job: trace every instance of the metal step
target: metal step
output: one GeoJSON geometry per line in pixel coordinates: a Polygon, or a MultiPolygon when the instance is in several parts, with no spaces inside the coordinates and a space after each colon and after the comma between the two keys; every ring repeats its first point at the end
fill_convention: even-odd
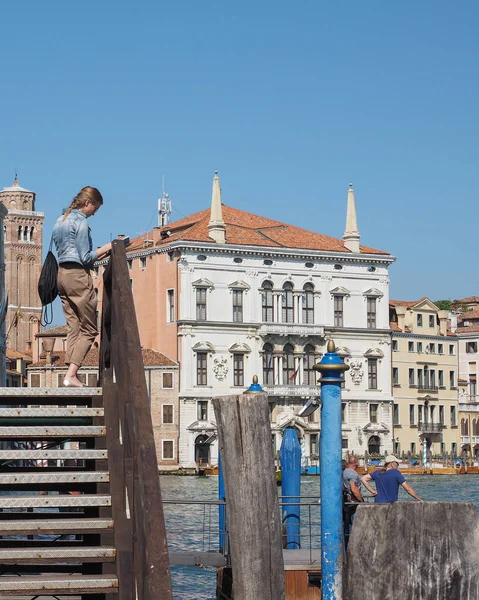
{"type": "Polygon", "coordinates": [[[0,592],[6,596],[17,596],[25,593],[31,595],[45,595],[46,591],[55,594],[87,594],[116,593],[118,590],[118,580],[115,576],[101,575],[69,575],[63,574],[58,576],[35,576],[13,577],[0,577],[0,592]]]}
{"type": "Polygon", "coordinates": [[[97,519],[79,518],[77,519],[58,519],[54,521],[44,520],[22,520],[0,521],[0,536],[26,535],[63,534],[69,534],[98,533],[107,531],[113,529],[113,519],[97,519]]]}
{"type": "Polygon", "coordinates": [[[71,507],[88,507],[111,506],[111,499],[110,495],[92,495],[88,494],[70,495],[50,494],[46,495],[36,494],[25,494],[21,495],[12,495],[0,496],[0,508],[4,509],[27,508],[48,508],[71,507]]]}
{"type": "Polygon", "coordinates": [[[20,484],[63,483],[88,483],[109,482],[109,472],[99,471],[94,471],[72,472],[68,471],[52,472],[43,472],[39,469],[40,472],[32,473],[15,472],[13,473],[6,472],[0,473],[0,486],[5,485],[20,484]]]}
{"type": "Polygon", "coordinates": [[[104,408],[73,407],[51,407],[47,408],[43,407],[28,407],[24,408],[14,407],[9,408],[0,408],[0,418],[21,417],[29,418],[34,417],[45,418],[68,417],[104,417],[104,408]]]}
{"type": "Polygon", "coordinates": [[[18,388],[4,387],[0,389],[0,404],[8,405],[11,398],[16,401],[9,404],[20,404],[16,399],[39,398],[43,399],[48,398],[66,398],[70,397],[76,400],[85,397],[96,397],[102,395],[102,388],[87,387],[77,388],[67,387],[69,388],[34,388],[30,387],[18,388]]]}
{"type": "Polygon", "coordinates": [[[0,549],[0,564],[6,564],[56,562],[64,563],[69,562],[114,562],[116,554],[114,547],[94,547],[80,546],[82,547],[42,548],[18,548],[0,549]]]}
{"type": "Polygon", "coordinates": [[[107,459],[107,450],[81,449],[77,450],[63,449],[34,449],[30,450],[0,450],[0,460],[58,460],[73,459],[84,460],[93,459],[97,460],[102,459],[107,459]]]}
{"type": "Polygon", "coordinates": [[[25,426],[21,427],[9,426],[0,426],[0,439],[15,439],[19,440],[40,439],[54,438],[95,437],[105,437],[105,426],[51,426],[35,427],[25,426]]]}

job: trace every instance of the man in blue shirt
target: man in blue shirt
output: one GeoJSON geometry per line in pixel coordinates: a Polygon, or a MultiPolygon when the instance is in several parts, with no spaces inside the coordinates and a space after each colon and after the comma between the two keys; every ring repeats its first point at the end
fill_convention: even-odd
{"type": "Polygon", "coordinates": [[[397,501],[400,484],[408,494],[418,501],[422,500],[407,482],[402,474],[398,469],[400,460],[392,455],[386,457],[384,467],[380,470],[364,475],[361,479],[361,481],[369,492],[375,496],[375,502],[380,503],[389,503],[397,501]],[[372,480],[376,483],[376,491],[368,483],[372,480]]]}

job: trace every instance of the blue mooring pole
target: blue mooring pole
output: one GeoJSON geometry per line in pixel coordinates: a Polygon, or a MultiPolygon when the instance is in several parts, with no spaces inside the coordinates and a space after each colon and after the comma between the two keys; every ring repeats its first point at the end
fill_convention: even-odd
{"type": "MultiPolygon", "coordinates": [[[[225,504],[219,504],[219,551],[221,554],[225,554],[226,523],[225,516],[225,504]]],[[[221,454],[218,449],[218,496],[220,502],[225,502],[225,489],[223,473],[222,469],[221,454]]]]}
{"type": "Polygon", "coordinates": [[[320,487],[321,509],[321,558],[322,580],[322,600],[342,600],[343,538],[342,497],[342,449],[341,384],[343,380],[343,372],[349,369],[343,362],[335,350],[335,344],[331,339],[327,346],[327,352],[322,359],[314,368],[321,373],[321,422],[320,445],[320,487]]]}
{"type": "Polygon", "coordinates": [[[301,547],[300,532],[300,524],[301,450],[296,430],[294,427],[289,427],[284,430],[280,453],[282,490],[282,522],[285,527],[286,533],[286,544],[283,546],[288,549],[298,549],[301,547]]]}

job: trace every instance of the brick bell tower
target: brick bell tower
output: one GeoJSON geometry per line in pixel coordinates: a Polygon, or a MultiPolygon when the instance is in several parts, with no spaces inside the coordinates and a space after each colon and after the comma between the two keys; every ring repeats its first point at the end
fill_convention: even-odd
{"type": "Polygon", "coordinates": [[[0,202],[4,205],[8,212],[4,219],[5,261],[5,285],[8,298],[8,307],[6,319],[7,347],[22,352],[26,350],[28,346],[34,339],[34,335],[40,330],[42,308],[38,294],[37,287],[42,265],[42,239],[44,214],[35,211],[35,193],[20,187],[16,173],[13,185],[0,191],[0,202]]]}

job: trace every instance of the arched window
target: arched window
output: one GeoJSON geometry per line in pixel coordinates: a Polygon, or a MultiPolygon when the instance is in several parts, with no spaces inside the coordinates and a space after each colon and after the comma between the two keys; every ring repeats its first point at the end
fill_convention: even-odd
{"type": "Polygon", "coordinates": [[[369,454],[380,454],[380,440],[379,436],[372,436],[369,438],[368,445],[368,450],[369,454]]]}
{"type": "Polygon", "coordinates": [[[294,385],[297,373],[295,373],[294,364],[294,347],[290,344],[286,344],[283,349],[283,385],[294,385]]]}
{"type": "Polygon", "coordinates": [[[18,241],[22,241],[23,237],[23,229],[21,225],[19,225],[18,228],[18,241]]]}
{"type": "Polygon", "coordinates": [[[315,351],[314,346],[308,344],[304,349],[304,362],[303,364],[304,382],[305,385],[316,385],[316,381],[317,377],[316,373],[313,369],[315,362],[315,351]]]}
{"type": "Polygon", "coordinates": [[[310,283],[306,283],[303,288],[304,293],[302,299],[302,322],[308,324],[314,324],[314,286],[310,283]]]}
{"type": "Polygon", "coordinates": [[[293,285],[288,282],[283,285],[282,302],[282,323],[293,323],[294,321],[293,291],[293,285]]]}
{"type": "Polygon", "coordinates": [[[273,284],[269,281],[265,281],[262,286],[262,322],[273,322],[273,292],[272,294],[273,284]]]}
{"type": "Polygon", "coordinates": [[[473,419],[472,424],[472,435],[475,436],[479,436],[479,420],[477,419],[473,419]]]}
{"type": "Polygon", "coordinates": [[[274,385],[274,373],[273,352],[273,348],[271,344],[265,344],[263,348],[263,385],[274,385]]]}
{"type": "Polygon", "coordinates": [[[469,434],[469,424],[468,419],[462,418],[461,421],[461,436],[468,436],[469,434]]]}

